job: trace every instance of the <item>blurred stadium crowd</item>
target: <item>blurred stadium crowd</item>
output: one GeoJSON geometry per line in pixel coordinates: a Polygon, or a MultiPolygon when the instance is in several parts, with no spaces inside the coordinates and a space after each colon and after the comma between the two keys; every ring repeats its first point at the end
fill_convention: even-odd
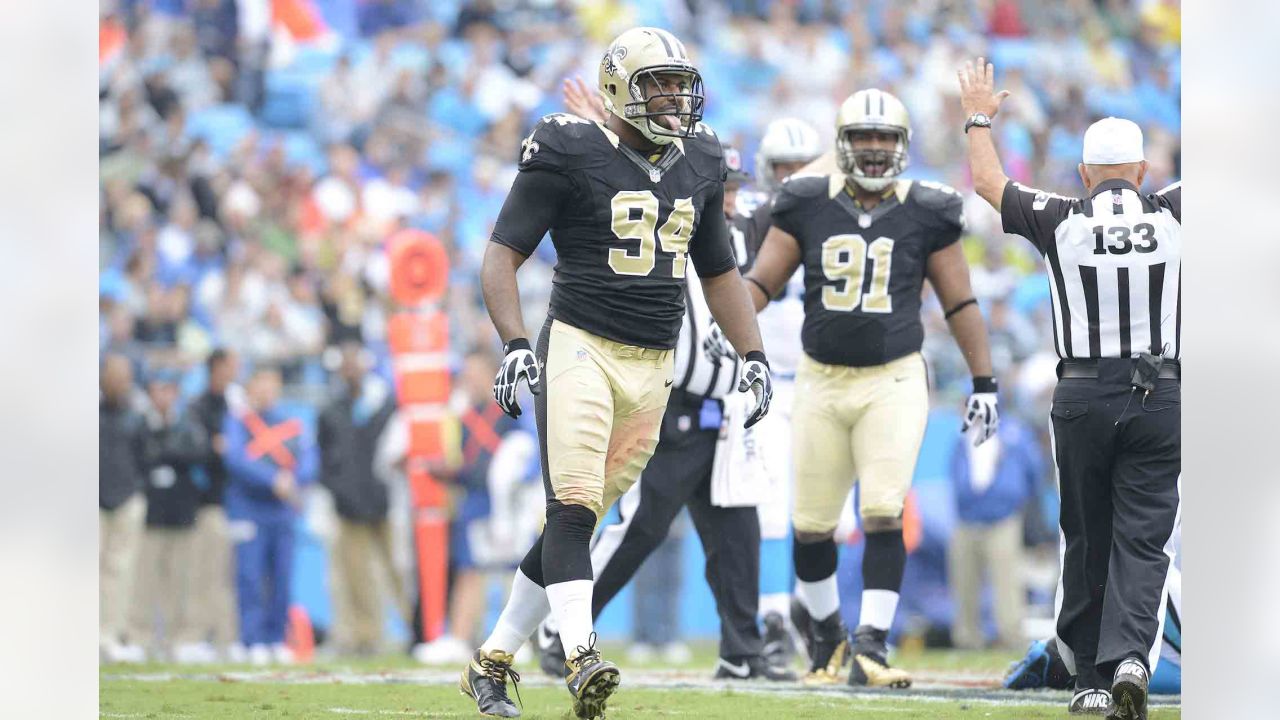
{"type": "MultiPolygon", "coordinates": [[[[914,127],[909,176],[944,181],[965,192],[973,284],[987,316],[1007,413],[1039,429],[1055,376],[1047,286],[1032,247],[1002,234],[995,214],[968,191],[954,73],[964,58],[986,55],[1003,71],[998,85],[1013,92],[997,124],[999,145],[1009,174],[1049,190],[1075,195],[1082,132],[1094,118],[1125,116],[1144,126],[1152,189],[1180,178],[1180,13],[1178,0],[630,0],[104,0],[100,4],[100,354],[125,358],[134,383],[110,390],[145,416],[159,402],[184,407],[207,389],[210,351],[224,347],[247,368],[269,364],[282,370],[284,402],[314,426],[342,382],[343,344],[359,343],[369,374],[390,379],[386,324],[392,305],[384,240],[395,230],[415,227],[442,240],[452,258],[448,297],[453,367],[463,374],[469,350],[491,351],[496,342],[481,301],[476,269],[514,171],[522,138],[542,114],[564,109],[559,84],[578,74],[593,85],[598,58],[610,37],[634,24],[667,27],[693,49],[708,91],[706,121],[741,151],[748,170],[762,129],[770,120],[793,115],[816,125],[830,147],[835,108],[851,91],[874,86],[894,92],[909,107],[914,127]],[[152,383],[176,388],[172,402],[161,391],[143,392],[152,383]]],[[[968,385],[967,373],[935,304],[927,305],[927,346],[938,413],[949,423],[968,385]]],[[[1036,480],[1008,511],[1028,517],[1023,542],[1056,548],[1053,481],[1041,462],[1036,480]]],[[[520,275],[529,327],[539,327],[548,297],[555,250],[545,242],[520,275]]],[[[142,466],[137,481],[108,477],[105,463],[99,490],[111,483],[153,494],[154,473],[142,466]]],[[[946,487],[954,438],[925,447],[946,487]]],[[[396,568],[407,570],[409,549],[396,546],[396,568]]],[[[920,609],[936,625],[952,612],[920,609]]],[[[484,393],[459,405],[485,408],[484,393]]],[[[954,525],[955,508],[938,514],[954,525]]]]}

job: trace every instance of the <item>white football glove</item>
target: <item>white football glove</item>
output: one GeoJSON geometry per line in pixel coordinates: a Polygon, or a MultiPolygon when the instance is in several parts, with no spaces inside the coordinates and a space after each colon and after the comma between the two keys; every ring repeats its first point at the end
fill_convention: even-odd
{"type": "Polygon", "coordinates": [[[722,358],[736,357],[736,352],[730,344],[716,321],[712,320],[701,345],[703,353],[706,359],[713,364],[717,364],[722,358]]]}
{"type": "Polygon", "coordinates": [[[995,379],[988,377],[975,377],[974,382],[974,391],[967,400],[964,419],[961,430],[962,434],[976,427],[972,446],[977,447],[996,434],[999,422],[997,386],[995,379]]]}
{"type": "Polygon", "coordinates": [[[773,392],[770,367],[762,351],[752,351],[747,354],[741,371],[738,392],[747,392],[750,388],[755,394],[755,403],[744,424],[744,428],[750,428],[764,417],[768,412],[773,392]]]}
{"type": "Polygon", "coordinates": [[[518,418],[521,414],[521,409],[516,399],[516,395],[519,384],[522,379],[527,383],[531,392],[535,395],[540,394],[540,371],[537,360],[527,338],[516,338],[506,344],[504,359],[495,378],[493,389],[495,399],[502,410],[512,418],[518,418]]]}

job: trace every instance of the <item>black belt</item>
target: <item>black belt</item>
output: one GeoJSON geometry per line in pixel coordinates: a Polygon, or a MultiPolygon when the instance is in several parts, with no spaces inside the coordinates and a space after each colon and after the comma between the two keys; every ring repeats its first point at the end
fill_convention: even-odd
{"type": "MultiPolygon", "coordinates": [[[[1059,368],[1059,379],[1097,379],[1099,375],[1099,359],[1068,359],[1060,361],[1059,368]]],[[[1159,371],[1158,378],[1163,379],[1171,379],[1180,380],[1180,362],[1176,360],[1165,360],[1159,371]]],[[[1107,359],[1108,363],[1123,359],[1107,359]]]]}

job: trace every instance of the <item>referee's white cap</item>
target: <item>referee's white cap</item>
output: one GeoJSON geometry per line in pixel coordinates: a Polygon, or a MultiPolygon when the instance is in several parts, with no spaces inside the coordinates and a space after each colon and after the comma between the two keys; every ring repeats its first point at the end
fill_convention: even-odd
{"type": "Polygon", "coordinates": [[[1143,135],[1139,126],[1130,120],[1113,117],[1107,117],[1092,124],[1085,132],[1083,147],[1083,163],[1093,165],[1110,165],[1140,162],[1144,160],[1143,135]]]}

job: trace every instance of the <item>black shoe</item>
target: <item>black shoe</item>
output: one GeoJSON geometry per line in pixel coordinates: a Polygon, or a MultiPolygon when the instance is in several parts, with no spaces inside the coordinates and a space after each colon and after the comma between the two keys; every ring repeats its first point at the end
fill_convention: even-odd
{"type": "Polygon", "coordinates": [[[779,682],[793,682],[797,680],[797,674],[785,666],[774,663],[762,655],[739,658],[736,662],[723,658],[718,660],[714,679],[743,680],[753,680],[760,679],[779,682]]]}
{"type": "Polygon", "coordinates": [[[855,630],[852,665],[848,679],[848,685],[863,687],[886,687],[900,689],[910,688],[912,681],[911,676],[902,669],[891,667],[887,661],[887,631],[877,629],[868,625],[862,625],[855,630]]]}
{"type": "Polygon", "coordinates": [[[1078,689],[1069,703],[1069,714],[1076,715],[1103,715],[1108,713],[1111,708],[1112,698],[1110,693],[1104,689],[1078,689]]]}
{"type": "Polygon", "coordinates": [[[792,626],[800,640],[802,647],[801,647],[807,658],[811,659],[812,653],[812,618],[807,609],[800,601],[798,597],[793,595],[791,598],[790,613],[792,626]]]}
{"type": "Polygon", "coordinates": [[[620,683],[620,672],[616,665],[602,659],[599,651],[595,647],[597,636],[594,632],[589,636],[588,647],[577,646],[574,657],[565,662],[569,672],[565,682],[574,700],[574,712],[577,717],[586,720],[604,716],[607,700],[616,690],[620,683]]]}
{"type": "Polygon", "coordinates": [[[787,627],[785,621],[781,615],[775,611],[766,614],[763,621],[764,627],[762,655],[773,666],[785,667],[790,665],[796,656],[797,650],[794,639],[787,627]]]}
{"type": "Polygon", "coordinates": [[[827,618],[810,624],[810,669],[803,679],[806,684],[838,684],[844,667],[850,661],[848,633],[837,610],[827,618]]]}
{"type": "Polygon", "coordinates": [[[538,627],[533,636],[533,644],[538,656],[540,666],[543,672],[552,677],[563,679],[567,675],[565,651],[558,632],[550,631],[546,622],[542,622],[538,627]]]}
{"type": "Polygon", "coordinates": [[[499,650],[490,651],[487,655],[478,649],[472,660],[462,672],[460,684],[460,692],[474,700],[480,713],[485,716],[498,717],[520,717],[521,711],[508,696],[506,688],[506,679],[510,678],[519,698],[518,688],[519,676],[512,668],[513,655],[499,650]]]}
{"type": "Polygon", "coordinates": [[[1112,700],[1112,709],[1107,716],[1108,720],[1146,720],[1149,677],[1145,665],[1138,659],[1131,657],[1121,662],[1116,671],[1111,692],[1112,700]]]}

